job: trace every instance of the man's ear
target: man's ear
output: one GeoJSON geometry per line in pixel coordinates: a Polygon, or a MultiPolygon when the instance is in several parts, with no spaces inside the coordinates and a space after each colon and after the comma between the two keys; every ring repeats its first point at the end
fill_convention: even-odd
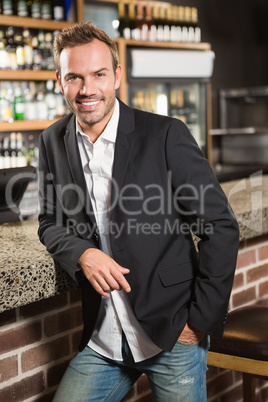
{"type": "Polygon", "coordinates": [[[63,87],[62,87],[60,75],[58,71],[56,71],[56,75],[57,81],[59,85],[61,92],[64,93],[63,91],[63,87]]]}

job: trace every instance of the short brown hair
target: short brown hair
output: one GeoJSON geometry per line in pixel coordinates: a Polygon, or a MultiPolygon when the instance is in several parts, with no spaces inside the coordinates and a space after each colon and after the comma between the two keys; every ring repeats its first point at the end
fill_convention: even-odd
{"type": "Polygon", "coordinates": [[[117,47],[115,42],[103,31],[96,27],[93,23],[89,21],[90,22],[81,22],[64,29],[58,34],[55,36],[54,43],[54,57],[58,73],[60,73],[60,55],[63,49],[70,48],[92,42],[95,39],[99,40],[105,43],[109,48],[112,56],[113,68],[115,73],[117,67],[119,63],[119,56],[117,47]]]}

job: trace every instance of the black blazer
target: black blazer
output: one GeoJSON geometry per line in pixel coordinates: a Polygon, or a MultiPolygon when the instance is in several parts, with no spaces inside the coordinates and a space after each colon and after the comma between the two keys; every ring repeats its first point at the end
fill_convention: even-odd
{"type": "MultiPolygon", "coordinates": [[[[110,242],[114,259],[121,265],[130,269],[127,279],[132,289],[128,296],[136,317],[155,344],[166,350],[171,350],[186,322],[208,334],[222,336],[235,269],[239,238],[237,222],[225,196],[207,161],[187,128],[180,120],[131,109],[120,101],[120,116],[115,149],[110,220],[110,242]],[[200,238],[198,254],[192,238],[191,231],[200,238]]],[[[45,130],[40,137],[40,194],[39,237],[55,260],[76,280],[77,260],[87,248],[98,247],[98,235],[93,212],[86,186],[75,134],[75,116],[71,113],[45,130]]],[[[83,306],[84,329],[80,350],[86,345],[93,331],[101,298],[86,279],[81,279],[83,306]]]]}

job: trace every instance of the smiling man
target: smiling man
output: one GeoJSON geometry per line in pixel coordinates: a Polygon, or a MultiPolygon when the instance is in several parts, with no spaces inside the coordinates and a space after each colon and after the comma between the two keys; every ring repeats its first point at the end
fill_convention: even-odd
{"type": "Polygon", "coordinates": [[[120,401],[143,372],[147,375],[156,402],[206,402],[206,360],[210,334],[222,336],[232,286],[238,247],[238,226],[227,200],[208,163],[186,126],[180,120],[131,109],[115,97],[120,84],[121,72],[116,45],[106,34],[90,23],[80,23],[62,31],[55,39],[54,48],[58,83],[72,112],[45,130],[40,137],[40,194],[39,237],[53,257],[70,276],[81,285],[84,327],[78,354],[70,362],[54,398],[54,402],[120,401]],[[193,241],[192,233],[199,237],[199,253],[193,241]]]}

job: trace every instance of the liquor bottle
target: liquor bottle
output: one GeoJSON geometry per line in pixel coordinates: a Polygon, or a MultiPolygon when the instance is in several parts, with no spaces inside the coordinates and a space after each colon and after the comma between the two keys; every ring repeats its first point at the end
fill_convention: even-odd
{"type": "Polygon", "coordinates": [[[191,14],[191,24],[194,29],[194,39],[193,41],[197,43],[201,42],[201,30],[199,26],[198,25],[198,11],[196,7],[192,7],[191,14]]]}
{"type": "Polygon", "coordinates": [[[32,40],[30,32],[28,28],[23,28],[23,42],[25,58],[25,69],[32,69],[33,63],[33,51],[32,40]]]}
{"type": "Polygon", "coordinates": [[[2,0],[2,9],[3,15],[8,15],[6,16],[14,15],[13,1],[11,0],[2,0]]]}
{"type": "Polygon", "coordinates": [[[30,3],[30,14],[32,18],[41,18],[41,0],[31,0],[30,3]]]}
{"type": "Polygon", "coordinates": [[[138,40],[142,39],[142,29],[145,21],[144,16],[144,8],[142,0],[139,0],[137,4],[137,9],[136,22],[136,26],[135,31],[136,29],[135,36],[136,40],[138,40]]]}
{"type": "Polygon", "coordinates": [[[17,16],[24,17],[28,17],[29,13],[28,14],[28,9],[27,0],[17,0],[16,5],[16,12],[17,16]]]}
{"type": "Polygon", "coordinates": [[[54,91],[54,84],[53,80],[48,80],[46,83],[46,87],[45,100],[47,107],[47,116],[48,120],[52,120],[56,118],[56,99],[53,89],[54,91]]]}
{"type": "Polygon", "coordinates": [[[35,95],[36,93],[36,82],[30,80],[28,88],[24,91],[25,107],[25,116],[24,114],[25,119],[30,121],[37,120],[37,112],[35,95]]]}
{"type": "Polygon", "coordinates": [[[191,20],[191,8],[187,6],[185,7],[184,8],[184,20],[182,30],[182,38],[183,42],[190,42],[191,40],[189,33],[190,33],[189,31],[191,20]]]}
{"type": "Polygon", "coordinates": [[[32,65],[33,70],[41,70],[41,52],[38,46],[38,39],[35,35],[32,39],[33,53],[33,67],[32,65]]]}
{"type": "Polygon", "coordinates": [[[61,92],[58,82],[56,82],[55,85],[54,90],[56,106],[56,118],[60,118],[65,116],[64,115],[66,114],[66,106],[65,102],[64,97],[61,92]]]}
{"type": "Polygon", "coordinates": [[[3,140],[3,162],[4,168],[10,168],[11,166],[10,148],[9,143],[9,138],[7,135],[3,140]]]}
{"type": "Polygon", "coordinates": [[[126,27],[126,18],[125,9],[125,5],[123,0],[119,0],[118,3],[118,12],[119,18],[118,33],[120,37],[123,37],[124,35],[124,31],[126,27]]]}
{"type": "Polygon", "coordinates": [[[50,0],[43,0],[41,3],[41,18],[45,20],[47,20],[52,19],[52,1],[50,0]]]}
{"type": "Polygon", "coordinates": [[[54,60],[53,49],[53,37],[51,32],[46,32],[44,38],[44,44],[45,46],[43,50],[43,57],[46,61],[44,68],[48,70],[55,70],[56,68],[54,60]]]}
{"type": "Polygon", "coordinates": [[[145,12],[145,24],[147,25],[148,29],[148,35],[147,40],[155,40],[153,34],[151,32],[152,27],[153,23],[152,18],[152,4],[150,1],[146,3],[145,12]]]}
{"type": "Polygon", "coordinates": [[[17,150],[16,137],[16,133],[14,132],[13,131],[10,135],[10,147],[9,151],[10,161],[10,167],[13,168],[17,167],[17,150]]]}
{"type": "Polygon", "coordinates": [[[45,35],[44,30],[40,29],[38,32],[38,49],[40,53],[41,61],[41,68],[42,70],[46,70],[47,68],[47,62],[45,52],[46,45],[45,42],[45,35]]]}
{"type": "Polygon", "coordinates": [[[63,21],[64,19],[64,0],[53,0],[53,17],[55,21],[63,21]]]}
{"type": "Polygon", "coordinates": [[[24,70],[25,68],[25,52],[23,40],[21,35],[16,35],[15,37],[16,51],[16,55],[17,69],[20,70],[24,70]]]}
{"type": "Polygon", "coordinates": [[[130,38],[135,39],[136,39],[135,36],[136,23],[135,20],[135,4],[133,0],[131,0],[129,1],[128,10],[128,25],[130,32],[130,38]]]}
{"type": "Polygon", "coordinates": [[[45,100],[44,91],[43,87],[40,84],[39,87],[38,91],[36,95],[36,104],[38,120],[46,120],[48,115],[48,111],[47,104],[45,100]]]}
{"type": "Polygon", "coordinates": [[[4,152],[3,145],[3,141],[4,140],[0,139],[0,169],[4,169],[4,152]]]}
{"type": "Polygon", "coordinates": [[[13,110],[12,112],[13,98],[12,100],[11,95],[10,90],[9,92],[7,88],[2,88],[0,94],[0,122],[12,122],[13,120],[13,110]]]}
{"type": "Polygon", "coordinates": [[[6,50],[8,54],[9,58],[9,66],[8,68],[12,70],[17,70],[16,48],[16,46],[14,36],[14,31],[13,27],[8,27],[6,33],[6,50]]]}
{"type": "Polygon", "coordinates": [[[17,164],[16,162],[17,167],[22,167],[27,166],[27,160],[26,155],[25,148],[23,140],[22,133],[18,132],[16,136],[17,148],[17,164]]]}
{"type": "Polygon", "coordinates": [[[22,93],[21,87],[17,86],[15,89],[14,100],[14,119],[17,120],[24,120],[25,106],[25,102],[22,93]]]}
{"type": "Polygon", "coordinates": [[[0,68],[1,70],[5,70],[9,68],[9,58],[8,54],[6,50],[6,42],[4,38],[4,31],[0,30],[0,68]]]}

